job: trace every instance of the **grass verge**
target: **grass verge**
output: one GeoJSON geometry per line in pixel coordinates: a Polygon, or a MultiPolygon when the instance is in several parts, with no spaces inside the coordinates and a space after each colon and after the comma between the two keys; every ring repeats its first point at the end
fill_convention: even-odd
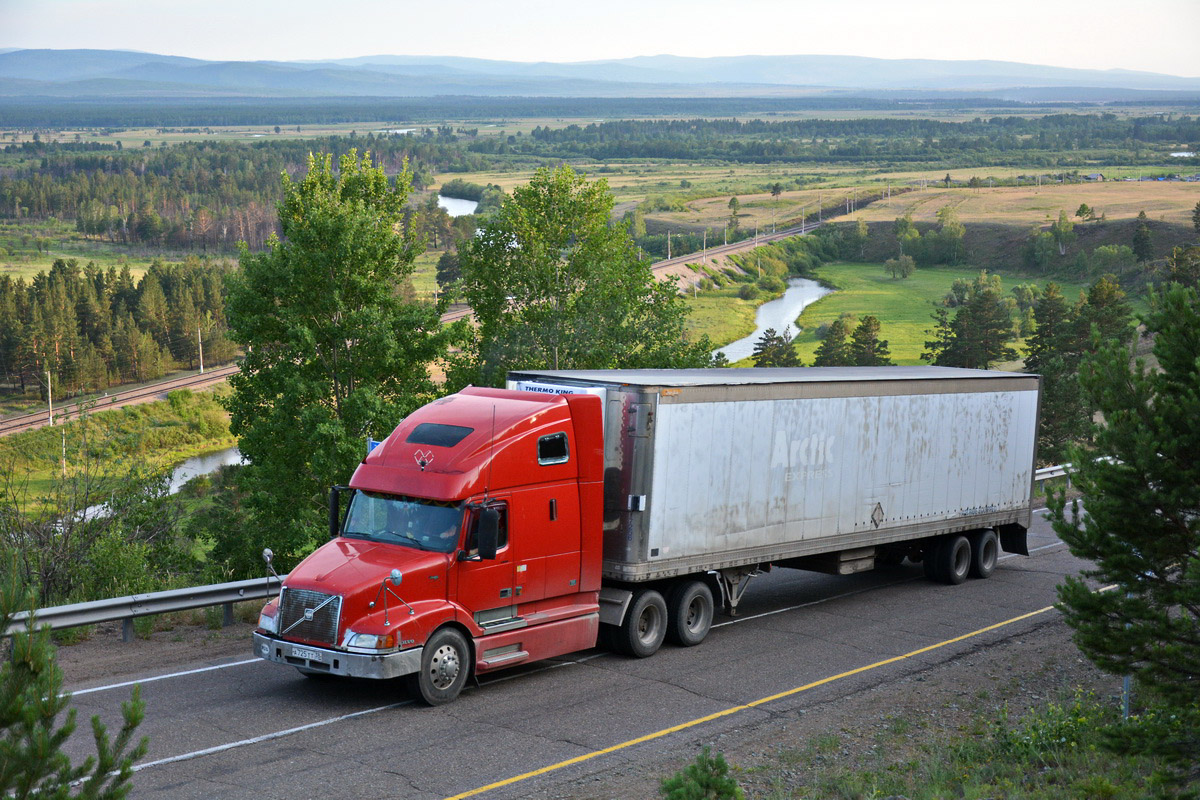
{"type": "Polygon", "coordinates": [[[825,798],[843,800],[892,797],[920,800],[1020,797],[1029,800],[1095,800],[1152,796],[1159,787],[1155,772],[1161,765],[1151,758],[1132,755],[1116,755],[1102,747],[1102,728],[1119,722],[1117,703],[1077,688],[1033,708],[1018,719],[1011,719],[1006,705],[997,713],[985,708],[981,697],[977,708],[955,732],[940,728],[926,716],[884,715],[868,748],[856,759],[845,759],[843,737],[834,732],[817,736],[804,748],[780,750],[774,762],[746,771],[767,798],[825,798]]]}

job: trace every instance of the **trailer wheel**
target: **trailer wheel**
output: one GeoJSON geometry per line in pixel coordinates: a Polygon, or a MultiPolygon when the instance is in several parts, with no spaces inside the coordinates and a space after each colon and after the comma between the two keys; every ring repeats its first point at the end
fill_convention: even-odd
{"type": "Polygon", "coordinates": [[[667,610],[665,601],[658,591],[651,589],[643,589],[635,592],[625,618],[614,637],[617,650],[628,656],[643,658],[653,655],[660,647],[665,637],[667,626],[667,610]]]}
{"type": "Polygon", "coordinates": [[[674,643],[684,647],[700,644],[711,628],[714,610],[714,602],[711,590],[704,582],[696,580],[679,582],[669,594],[667,638],[674,643]]]}
{"type": "Polygon", "coordinates": [[[969,574],[972,558],[971,544],[965,536],[953,535],[942,538],[931,553],[931,563],[926,566],[926,574],[938,581],[952,585],[962,584],[969,574]]]}
{"type": "Polygon", "coordinates": [[[999,546],[998,537],[992,529],[985,529],[976,532],[970,536],[971,555],[970,576],[978,578],[988,578],[994,571],[998,562],[999,546]]]}
{"type": "Polygon", "coordinates": [[[465,684],[471,670],[469,645],[461,633],[453,628],[443,628],[434,633],[423,649],[420,671],[410,678],[416,690],[428,705],[435,706],[450,702],[458,696],[465,684]]]}

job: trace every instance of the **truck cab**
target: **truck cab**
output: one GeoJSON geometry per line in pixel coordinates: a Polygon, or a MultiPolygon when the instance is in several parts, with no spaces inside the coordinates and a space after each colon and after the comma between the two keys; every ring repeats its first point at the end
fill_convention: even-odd
{"type": "Polygon", "coordinates": [[[410,676],[422,698],[433,705],[454,699],[470,675],[595,646],[599,627],[599,607],[603,464],[600,399],[590,395],[546,395],[495,389],[469,388],[424,407],[405,419],[357,468],[348,486],[333,490],[330,507],[331,538],[289,573],[278,598],[263,610],[254,639],[255,654],[312,676],[333,675],[374,678],[410,676]]]}

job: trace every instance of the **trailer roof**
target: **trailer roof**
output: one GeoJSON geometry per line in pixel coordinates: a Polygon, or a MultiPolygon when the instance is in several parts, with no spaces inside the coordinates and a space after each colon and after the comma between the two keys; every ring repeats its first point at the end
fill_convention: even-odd
{"type": "Polygon", "coordinates": [[[924,366],[895,366],[889,367],[727,368],[714,369],[576,370],[549,370],[515,371],[509,373],[509,379],[573,380],[594,383],[648,387],[731,386],[812,383],[953,380],[1009,380],[1022,378],[1037,379],[1036,375],[1000,371],[924,366]]]}

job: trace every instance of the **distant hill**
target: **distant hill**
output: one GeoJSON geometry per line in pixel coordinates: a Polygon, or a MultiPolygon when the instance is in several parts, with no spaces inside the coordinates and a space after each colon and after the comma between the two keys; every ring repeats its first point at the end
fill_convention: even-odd
{"type": "Polygon", "coordinates": [[[830,94],[894,92],[1052,101],[1129,99],[1144,92],[1200,94],[1200,79],[1126,70],[1083,70],[998,61],[954,61],[805,55],[692,58],[662,55],[613,60],[567,63],[502,61],[461,57],[384,55],[324,61],[221,62],[128,51],[19,49],[0,53],[0,97],[116,98],[164,96],[227,97],[426,97],[445,95],[555,97],[797,97],[830,94]]]}

